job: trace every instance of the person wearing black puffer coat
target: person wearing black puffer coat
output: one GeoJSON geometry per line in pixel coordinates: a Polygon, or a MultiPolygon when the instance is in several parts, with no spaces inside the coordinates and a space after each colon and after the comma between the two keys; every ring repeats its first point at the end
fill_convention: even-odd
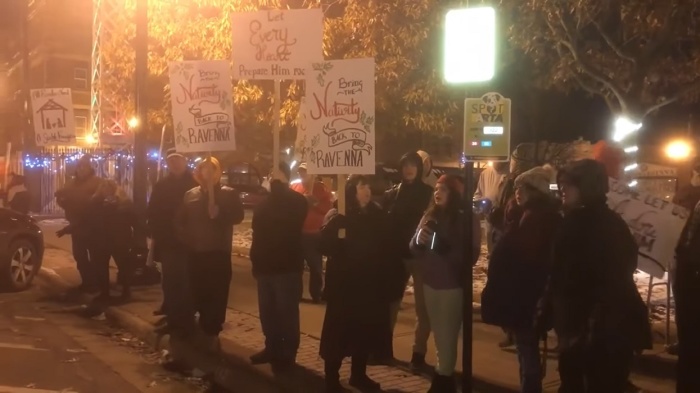
{"type": "Polygon", "coordinates": [[[548,298],[552,313],[552,322],[559,342],[559,371],[561,382],[559,393],[625,393],[634,353],[651,347],[651,333],[647,309],[636,287],[633,275],[637,267],[638,247],[625,221],[607,206],[608,178],[605,167],[597,161],[587,159],[575,162],[559,171],[557,177],[565,213],[563,222],[554,242],[552,274],[550,278],[548,298]]]}
{"type": "MultiPolygon", "coordinates": [[[[428,340],[431,332],[429,320],[422,290],[423,286],[422,277],[417,271],[416,262],[409,248],[409,243],[415,232],[416,228],[429,205],[433,194],[433,188],[423,182],[423,160],[417,152],[408,152],[400,159],[400,167],[402,178],[401,183],[387,191],[384,198],[384,210],[388,214],[389,226],[391,236],[389,240],[391,249],[391,282],[387,283],[391,288],[392,295],[391,314],[391,322],[392,330],[395,325],[403,296],[409,277],[413,275],[413,281],[415,293],[416,324],[411,367],[415,369],[424,367],[428,340]]],[[[379,359],[380,362],[388,359],[379,359]]]]}

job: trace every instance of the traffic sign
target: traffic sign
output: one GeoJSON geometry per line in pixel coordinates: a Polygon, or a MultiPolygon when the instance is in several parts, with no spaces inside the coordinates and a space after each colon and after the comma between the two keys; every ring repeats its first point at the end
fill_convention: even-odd
{"type": "Polygon", "coordinates": [[[508,161],[510,156],[511,100],[504,98],[500,93],[490,92],[479,98],[466,98],[465,103],[464,140],[463,151],[467,161],[508,161]]]}

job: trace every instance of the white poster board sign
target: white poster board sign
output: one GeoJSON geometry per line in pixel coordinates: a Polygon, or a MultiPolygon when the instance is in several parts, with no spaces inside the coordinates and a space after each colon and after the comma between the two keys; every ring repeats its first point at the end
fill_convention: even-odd
{"type": "Polygon", "coordinates": [[[70,88],[49,88],[45,89],[34,89],[30,91],[36,146],[42,146],[65,145],[76,145],[76,132],[72,97],[70,88]]]}
{"type": "Polygon", "coordinates": [[[229,61],[183,61],[170,63],[169,68],[175,147],[178,152],[192,152],[231,151],[236,149],[233,115],[232,83],[229,61]]]}
{"type": "Polygon", "coordinates": [[[301,97],[299,110],[297,118],[297,132],[294,147],[294,159],[298,162],[308,161],[311,145],[311,141],[308,135],[308,128],[307,123],[308,109],[305,97],[301,97]]]}
{"type": "Polygon", "coordinates": [[[232,13],[232,47],[235,79],[260,79],[264,80],[285,79],[305,79],[304,73],[310,62],[323,61],[323,13],[321,9],[297,9],[293,10],[270,10],[254,12],[232,13]]]}
{"type": "Polygon", "coordinates": [[[639,247],[638,268],[643,271],[658,278],[662,278],[673,262],[675,257],[675,248],[689,213],[687,209],[646,193],[641,193],[629,188],[623,183],[611,178],[609,182],[608,205],[611,209],[620,214],[627,223],[639,247]]]}
{"type": "Polygon", "coordinates": [[[363,58],[313,63],[311,69],[307,70],[308,77],[306,85],[306,106],[308,134],[311,144],[309,153],[308,168],[310,174],[375,174],[375,63],[373,58],[363,58]]]}

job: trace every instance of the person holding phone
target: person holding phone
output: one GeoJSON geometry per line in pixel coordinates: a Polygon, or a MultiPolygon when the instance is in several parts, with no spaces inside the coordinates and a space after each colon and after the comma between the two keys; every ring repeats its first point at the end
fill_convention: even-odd
{"type": "MultiPolygon", "coordinates": [[[[457,392],[453,374],[456,366],[459,334],[462,325],[463,287],[465,270],[472,267],[465,263],[463,251],[464,231],[464,219],[462,197],[464,186],[461,177],[450,175],[443,175],[436,183],[432,204],[421,220],[409,245],[411,250],[417,261],[417,266],[423,278],[423,289],[429,322],[432,329],[437,353],[437,363],[433,380],[429,392],[457,392]]],[[[472,264],[476,262],[479,256],[481,241],[479,220],[473,220],[472,238],[474,253],[471,257],[472,264]]]]}

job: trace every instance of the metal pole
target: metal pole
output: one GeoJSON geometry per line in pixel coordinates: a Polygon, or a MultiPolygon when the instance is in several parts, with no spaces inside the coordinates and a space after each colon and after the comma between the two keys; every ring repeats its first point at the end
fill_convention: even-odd
{"type": "Polygon", "coordinates": [[[473,388],[472,373],[473,375],[473,360],[472,356],[473,350],[473,279],[472,256],[475,252],[473,244],[473,222],[474,218],[473,209],[474,177],[474,163],[470,161],[466,161],[464,168],[464,179],[465,183],[463,199],[464,201],[464,232],[465,234],[463,246],[465,270],[463,297],[463,319],[462,352],[462,393],[471,393],[473,388]]]}
{"type": "Polygon", "coordinates": [[[134,183],[133,194],[134,206],[140,218],[145,217],[148,185],[147,176],[147,153],[146,149],[148,125],[147,85],[148,69],[147,57],[148,53],[148,0],[136,0],[136,18],[135,57],[135,93],[138,124],[134,131],[134,183]]]}
{"type": "Polygon", "coordinates": [[[281,104],[282,97],[281,96],[281,81],[277,78],[274,82],[274,102],[273,125],[273,166],[272,173],[276,173],[280,165],[280,142],[281,104]]]}
{"type": "Polygon", "coordinates": [[[22,90],[23,104],[21,110],[24,117],[23,131],[21,137],[21,145],[24,152],[34,151],[35,143],[32,126],[32,117],[30,107],[30,84],[31,80],[30,73],[31,66],[30,65],[29,30],[29,1],[23,1],[22,12],[21,32],[22,58],[22,90]]]}

